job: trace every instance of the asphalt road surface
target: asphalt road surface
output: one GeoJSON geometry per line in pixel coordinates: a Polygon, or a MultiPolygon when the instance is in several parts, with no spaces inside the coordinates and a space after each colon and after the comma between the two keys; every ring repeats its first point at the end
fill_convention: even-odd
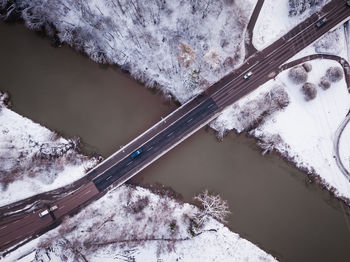
{"type": "Polygon", "coordinates": [[[31,213],[18,212],[14,215],[4,217],[0,215],[0,250],[4,254],[10,249],[27,241],[48,230],[59,223],[63,217],[77,211],[81,207],[103,195],[109,187],[119,186],[192,134],[211,121],[226,107],[237,101],[277,75],[280,66],[297,53],[339,24],[346,21],[350,15],[350,7],[346,6],[346,1],[340,0],[333,0],[319,12],[313,15],[262,51],[257,52],[246,60],[242,66],[206,90],[206,92],[193,99],[182,106],[93,169],[85,176],[89,182],[79,188],[73,193],[51,204],[51,206],[57,205],[58,209],[43,217],[37,215],[45,209],[37,210],[31,213]],[[143,152],[133,160],[130,156],[131,153],[141,148],[143,152]],[[323,18],[327,18],[327,22],[321,27],[317,27],[316,22],[323,18]],[[242,77],[248,72],[253,72],[248,80],[242,77]]]}

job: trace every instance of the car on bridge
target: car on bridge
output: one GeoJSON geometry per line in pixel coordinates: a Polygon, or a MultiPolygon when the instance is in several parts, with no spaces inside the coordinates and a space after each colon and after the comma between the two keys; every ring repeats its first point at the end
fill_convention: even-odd
{"type": "Polygon", "coordinates": [[[242,77],[247,80],[248,79],[254,74],[250,71],[251,72],[249,72],[242,77]]]}
{"type": "Polygon", "coordinates": [[[51,212],[55,211],[55,210],[59,208],[57,207],[59,206],[55,205],[49,208],[44,210],[38,214],[40,216],[38,217],[43,217],[47,215],[51,212]]]}
{"type": "Polygon", "coordinates": [[[131,159],[135,159],[137,157],[143,152],[141,148],[137,150],[130,155],[130,157],[131,159]]]}
{"type": "Polygon", "coordinates": [[[316,23],[316,27],[320,28],[321,27],[327,22],[327,18],[323,18],[316,23]]]}
{"type": "Polygon", "coordinates": [[[347,6],[350,6],[350,1],[348,1],[346,2],[347,6]]]}

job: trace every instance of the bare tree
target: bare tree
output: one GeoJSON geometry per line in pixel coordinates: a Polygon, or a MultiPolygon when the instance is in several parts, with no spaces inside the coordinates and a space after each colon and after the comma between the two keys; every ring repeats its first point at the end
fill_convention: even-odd
{"type": "Polygon", "coordinates": [[[208,217],[209,216],[210,216],[223,223],[227,222],[226,217],[231,213],[229,209],[229,207],[227,201],[222,199],[219,195],[215,195],[209,194],[208,190],[204,190],[203,192],[193,198],[198,201],[199,201],[201,207],[201,211],[198,216],[198,221],[201,225],[205,222],[208,217]]]}

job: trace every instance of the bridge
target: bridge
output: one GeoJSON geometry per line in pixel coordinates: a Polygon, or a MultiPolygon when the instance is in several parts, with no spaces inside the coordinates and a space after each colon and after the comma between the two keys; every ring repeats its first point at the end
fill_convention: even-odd
{"type": "MultiPolygon", "coordinates": [[[[100,197],[111,188],[120,185],[141,171],[177,145],[217,117],[226,107],[231,105],[277,75],[282,64],[326,33],[346,21],[350,15],[350,8],[344,0],[332,0],[319,11],[311,16],[268,47],[251,55],[239,68],[210,87],[206,91],[183,105],[139,136],[87,173],[81,185],[51,203],[50,207],[57,206],[56,210],[50,211],[50,215],[39,217],[40,213],[49,208],[49,206],[30,212],[18,212],[14,215],[8,216],[0,216],[0,250],[4,254],[15,247],[28,241],[58,225],[64,217],[75,212],[92,201],[100,197]],[[130,154],[141,148],[143,152],[134,158],[130,158],[130,154]],[[320,27],[315,24],[326,17],[327,21],[320,27]],[[243,77],[248,71],[253,74],[247,79],[243,77]]],[[[30,204],[32,200],[28,199],[21,202],[30,204]]]]}

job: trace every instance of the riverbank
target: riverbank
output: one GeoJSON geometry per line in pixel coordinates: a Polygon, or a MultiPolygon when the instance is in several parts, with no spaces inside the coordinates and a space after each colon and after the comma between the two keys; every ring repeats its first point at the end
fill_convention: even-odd
{"type": "Polygon", "coordinates": [[[1,135],[0,144],[0,156],[1,164],[0,171],[1,175],[0,180],[0,191],[2,196],[0,200],[0,206],[4,206],[31,196],[37,194],[68,185],[82,177],[85,171],[98,163],[98,158],[84,156],[80,152],[78,138],[66,139],[62,138],[56,133],[26,118],[21,116],[7,108],[6,97],[8,97],[6,93],[0,93],[0,131],[1,135]]]}
{"type": "MultiPolygon", "coordinates": [[[[153,261],[160,258],[166,261],[175,261],[179,259],[187,261],[276,261],[275,259],[248,241],[227,229],[224,225],[209,217],[201,227],[196,226],[195,221],[200,210],[194,206],[174,200],[165,195],[160,196],[140,187],[121,186],[109,192],[101,198],[82,210],[79,214],[67,219],[57,228],[22,246],[6,256],[3,261],[51,261],[54,257],[58,261],[65,261],[71,259],[78,261],[86,259],[90,261],[98,261],[116,258],[132,258],[136,261],[153,261]]],[[[74,182],[85,174],[84,169],[93,166],[97,163],[96,159],[85,157],[79,153],[70,146],[70,141],[60,137],[55,133],[11,111],[2,103],[0,113],[0,156],[2,163],[0,172],[5,175],[16,169],[21,177],[11,177],[12,180],[1,181],[2,205],[74,182]],[[21,162],[16,161],[20,155],[21,162]]],[[[2,94],[0,101],[5,101],[6,96],[2,94]]]]}

